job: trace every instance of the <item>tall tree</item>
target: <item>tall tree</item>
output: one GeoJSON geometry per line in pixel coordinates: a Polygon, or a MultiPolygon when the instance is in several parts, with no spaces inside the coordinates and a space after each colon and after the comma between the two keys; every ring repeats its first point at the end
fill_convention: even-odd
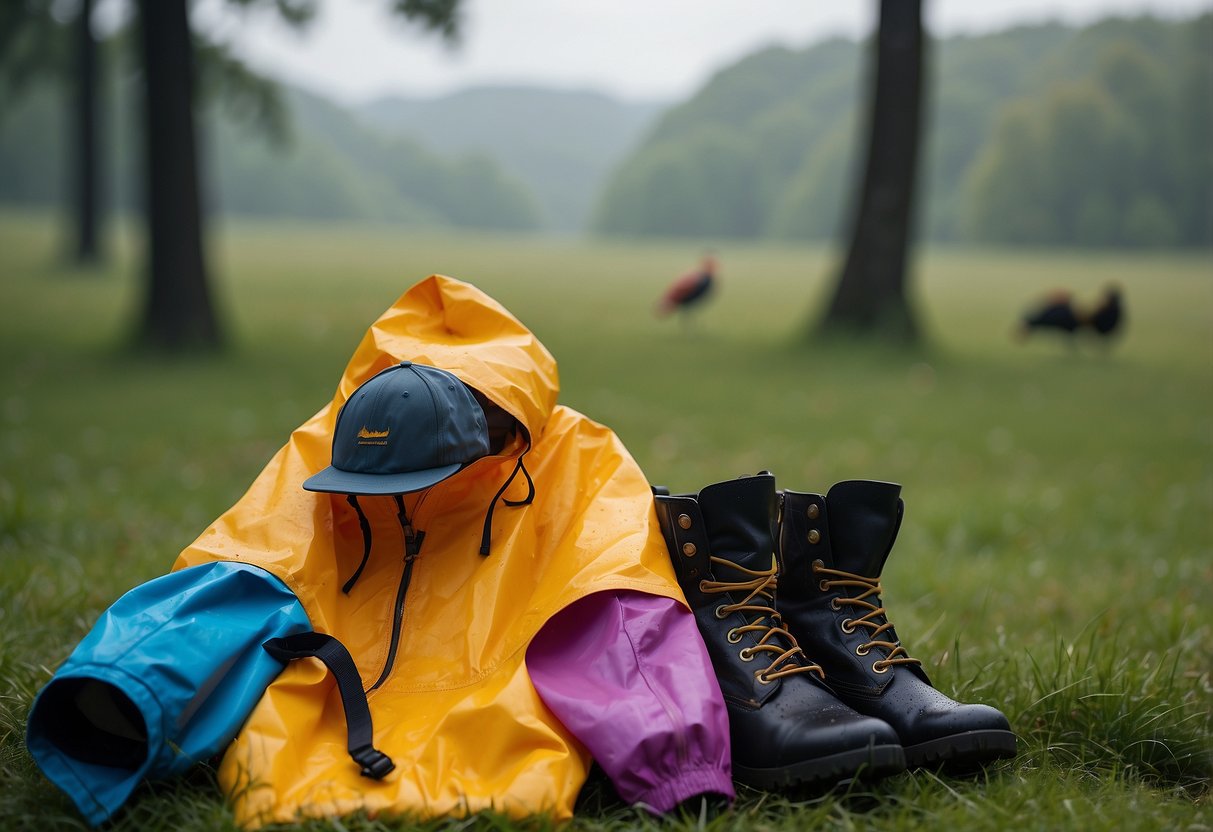
{"type": "Polygon", "coordinates": [[[221,331],[212,298],[205,264],[194,111],[193,53],[186,0],[139,0],[139,37],[144,79],[145,201],[147,236],[146,290],[137,339],[148,347],[173,350],[197,347],[218,347],[221,343],[221,331]]]}
{"type": "Polygon", "coordinates": [[[67,168],[69,172],[68,206],[70,238],[67,244],[71,257],[81,264],[93,264],[100,258],[100,237],[101,217],[99,100],[103,64],[92,24],[95,0],[78,0],[75,19],[65,22],[63,5],[50,0],[27,0],[21,3],[0,3],[0,99],[7,103],[20,96],[34,79],[50,77],[72,91],[66,102],[69,131],[67,168]]]}
{"type": "Polygon", "coordinates": [[[919,333],[906,293],[907,257],[910,240],[922,108],[925,41],[921,17],[921,0],[881,0],[878,31],[875,40],[875,70],[868,129],[868,153],[859,193],[848,256],[819,329],[859,331],[901,340],[914,340],[919,333]]]}
{"type": "Polygon", "coordinates": [[[100,141],[98,94],[101,85],[97,51],[97,42],[93,28],[94,0],[81,0],[75,28],[75,73],[74,122],[75,136],[72,145],[74,160],[72,183],[73,187],[74,257],[79,263],[92,264],[101,258],[99,231],[101,222],[100,141]]]}
{"type": "MultiPolygon", "coordinates": [[[[204,228],[194,112],[195,82],[193,75],[194,44],[188,18],[188,0],[138,0],[140,38],[145,95],[144,137],[146,162],[147,268],[145,300],[136,339],[145,346],[161,350],[212,349],[222,346],[222,329],[214,303],[205,261],[204,228]]],[[[451,40],[458,36],[460,0],[390,0],[391,11],[451,40]]],[[[315,0],[266,0],[290,23],[301,24],[312,18],[315,0]]],[[[228,0],[234,5],[246,7],[258,4],[261,0],[228,0]]]]}

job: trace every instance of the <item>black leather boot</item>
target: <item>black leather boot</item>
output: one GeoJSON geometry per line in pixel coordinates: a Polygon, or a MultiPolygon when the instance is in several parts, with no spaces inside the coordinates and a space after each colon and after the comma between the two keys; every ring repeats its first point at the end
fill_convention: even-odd
{"type": "Polygon", "coordinates": [[[883,719],[898,732],[909,766],[944,764],[961,767],[1015,754],[1016,740],[1003,713],[987,705],[958,703],[933,688],[919,661],[906,653],[881,603],[880,576],[904,515],[899,484],[869,481],[848,481],[835,484],[826,495],[781,491],[780,544],[780,590],[777,607],[788,628],[825,671],[827,683],[841,700],[861,713],[883,719]]]}
{"type": "Polygon", "coordinates": [[[895,731],[882,721],[862,716],[838,701],[820,681],[821,668],[808,661],[774,609],[777,572],[774,550],[777,510],[774,478],[768,474],[709,485],[696,496],[673,496],[656,492],[657,513],[680,584],[692,609],[720,683],[729,716],[734,779],[759,788],[835,783],[860,774],[873,778],[904,770],[904,757],[895,731]]]}

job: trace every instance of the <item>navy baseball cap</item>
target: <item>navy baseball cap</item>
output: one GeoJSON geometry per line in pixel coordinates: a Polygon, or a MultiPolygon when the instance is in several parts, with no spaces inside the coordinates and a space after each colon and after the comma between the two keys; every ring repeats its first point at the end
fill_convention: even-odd
{"type": "Polygon", "coordinates": [[[338,413],[333,438],[331,465],[305,481],[302,488],[310,491],[365,495],[401,494],[426,489],[489,453],[489,436],[484,412],[469,388],[450,372],[406,360],[375,375],[356,389],[338,413]]]}

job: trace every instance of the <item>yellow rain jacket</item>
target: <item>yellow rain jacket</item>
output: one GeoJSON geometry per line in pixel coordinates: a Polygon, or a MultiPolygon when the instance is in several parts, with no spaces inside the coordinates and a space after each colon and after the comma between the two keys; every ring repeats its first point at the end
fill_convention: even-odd
{"type": "MultiPolygon", "coordinates": [[[[516,817],[539,812],[566,819],[588,771],[588,753],[539,700],[524,663],[525,648],[544,624],[571,602],[603,590],[633,590],[682,600],[657,524],[647,481],[611,430],[556,402],[559,385],[555,360],[532,333],[500,305],[470,284],[435,275],[411,288],[372,325],[349,362],[332,402],[295,431],[242,498],[177,558],[174,571],[219,560],[262,567],[286,584],[303,605],[315,630],[338,638],[351,652],[361,676],[368,698],[375,729],[374,745],[392,758],[397,768],[381,781],[362,777],[347,753],[344,712],[332,674],[315,658],[290,663],[268,688],[222,759],[218,775],[243,827],[362,810],[427,817],[495,809],[516,817]],[[356,512],[341,495],[306,492],[302,481],[329,464],[335,417],[347,397],[374,374],[405,359],[446,369],[516,418],[523,428],[499,455],[485,457],[424,492],[404,496],[412,525],[425,535],[403,600],[398,598],[404,571],[404,545],[392,497],[359,497],[370,525],[371,551],[363,571],[347,595],[341,589],[363,559],[364,539],[356,512]],[[499,505],[491,515],[491,552],[479,554],[489,506],[525,452],[525,467],[535,482],[530,505],[499,505]]],[[[529,490],[523,477],[517,477],[503,497],[520,502],[529,490]]]]}

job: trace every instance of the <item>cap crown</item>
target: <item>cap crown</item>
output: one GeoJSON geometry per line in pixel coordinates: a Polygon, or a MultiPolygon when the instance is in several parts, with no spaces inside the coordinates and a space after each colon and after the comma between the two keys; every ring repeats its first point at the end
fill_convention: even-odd
{"type": "Polygon", "coordinates": [[[455,375],[437,368],[404,361],[377,374],[356,390],[338,414],[333,440],[332,465],[303,484],[309,490],[364,494],[402,493],[425,488],[456,472],[460,467],[490,452],[485,415],[469,389],[455,375]]]}

